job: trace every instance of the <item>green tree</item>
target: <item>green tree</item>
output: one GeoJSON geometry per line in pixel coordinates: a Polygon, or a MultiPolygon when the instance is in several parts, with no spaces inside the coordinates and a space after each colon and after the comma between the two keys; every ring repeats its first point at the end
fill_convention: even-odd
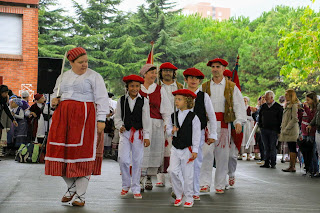
{"type": "Polygon", "coordinates": [[[302,85],[312,85],[311,89],[320,89],[317,85],[319,78],[308,78],[310,75],[314,77],[318,75],[320,71],[320,49],[319,45],[320,39],[320,13],[316,13],[308,7],[304,11],[304,12],[300,19],[293,23],[291,28],[287,29],[282,29],[279,34],[282,36],[279,42],[280,49],[278,56],[287,62],[287,64],[283,66],[282,65],[281,74],[292,80],[296,84],[291,84],[295,87],[299,87],[302,85]],[[303,79],[302,82],[296,79],[303,79]],[[303,82],[307,77],[307,81],[303,82]]]}
{"type": "Polygon", "coordinates": [[[62,58],[65,52],[69,47],[67,46],[69,42],[70,31],[72,27],[73,22],[71,17],[63,15],[66,11],[61,8],[57,8],[58,6],[57,0],[41,0],[39,3],[39,14],[38,41],[39,57],[53,57],[62,58]],[[56,8],[58,9],[51,9],[56,8]]]}

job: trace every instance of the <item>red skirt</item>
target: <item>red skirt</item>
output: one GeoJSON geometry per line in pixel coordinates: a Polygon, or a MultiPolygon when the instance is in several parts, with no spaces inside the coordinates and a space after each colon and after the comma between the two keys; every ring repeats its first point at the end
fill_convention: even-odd
{"type": "Polygon", "coordinates": [[[103,134],[97,134],[95,105],[91,102],[83,102],[67,100],[61,102],[55,111],[52,118],[52,122],[49,133],[47,143],[47,148],[45,160],[45,174],[54,176],[79,177],[91,175],[101,175],[101,167],[103,156],[103,134]]]}

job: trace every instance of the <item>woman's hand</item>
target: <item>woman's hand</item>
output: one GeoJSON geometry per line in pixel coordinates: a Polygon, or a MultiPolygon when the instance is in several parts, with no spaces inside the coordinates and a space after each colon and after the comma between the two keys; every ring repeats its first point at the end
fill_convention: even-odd
{"type": "Polygon", "coordinates": [[[60,102],[60,98],[53,98],[51,102],[51,106],[54,108],[58,107],[57,106],[60,102]]]}
{"type": "Polygon", "coordinates": [[[105,127],[105,123],[103,122],[97,122],[97,129],[98,133],[102,133],[104,131],[105,127]]]}

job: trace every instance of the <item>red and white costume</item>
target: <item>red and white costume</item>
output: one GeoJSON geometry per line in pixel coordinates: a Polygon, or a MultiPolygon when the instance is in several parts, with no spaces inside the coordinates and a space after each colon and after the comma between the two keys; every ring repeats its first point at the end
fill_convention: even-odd
{"type": "MultiPolygon", "coordinates": [[[[61,101],[54,113],[52,118],[52,122],[48,137],[45,168],[46,175],[61,176],[66,176],[67,178],[76,177],[87,176],[92,174],[97,175],[101,175],[101,169],[103,146],[103,140],[98,140],[96,124],[98,120],[105,120],[106,116],[109,112],[108,99],[108,95],[102,76],[89,68],[84,74],[78,75],[71,70],[68,71],[63,74],[61,85],[61,101]]],[[[53,98],[57,97],[58,83],[54,90],[53,98]]],[[[60,82],[60,75],[56,82],[60,82]]]]}
{"type": "Polygon", "coordinates": [[[144,148],[144,155],[143,159],[142,168],[143,175],[156,175],[160,166],[163,162],[164,158],[164,145],[165,141],[164,134],[164,125],[167,124],[171,114],[173,111],[165,89],[155,83],[154,83],[146,89],[144,85],[141,86],[140,94],[145,97],[149,100],[150,108],[150,113],[152,130],[150,133],[150,138],[151,146],[144,148]]]}
{"type": "MultiPolygon", "coordinates": [[[[148,99],[144,98],[144,104],[142,108],[142,120],[143,130],[127,130],[120,134],[119,146],[118,159],[122,176],[122,189],[128,191],[130,187],[133,193],[134,194],[140,194],[140,184],[141,168],[144,150],[144,145],[143,140],[149,138],[151,124],[149,107],[149,103],[148,99]],[[132,165],[132,176],[130,173],[130,165],[132,165]]],[[[121,111],[121,99],[119,99],[117,104],[117,108],[114,119],[115,119],[115,128],[119,129],[124,126],[124,122],[121,117],[122,112],[121,111]]],[[[139,93],[136,98],[132,99],[127,93],[125,98],[128,103],[131,112],[133,112],[136,102],[137,98],[143,98],[139,93]]]]}
{"type": "MultiPolygon", "coordinates": [[[[224,92],[226,84],[226,80],[224,77],[221,82],[217,84],[212,80],[210,82],[210,90],[211,94],[210,98],[212,102],[215,112],[217,120],[217,126],[218,140],[214,144],[210,146],[205,143],[203,147],[203,161],[201,170],[200,181],[200,185],[203,186],[207,185],[211,187],[212,179],[212,173],[214,157],[216,161],[215,182],[214,180],[215,189],[224,190],[227,184],[227,174],[229,174],[229,177],[233,177],[236,169],[238,151],[235,145],[231,139],[231,123],[225,123],[224,121],[225,101],[224,92]]],[[[233,93],[233,109],[235,113],[236,119],[234,122],[234,125],[238,123],[243,124],[246,120],[245,106],[242,95],[239,89],[235,85],[233,93]]]]}

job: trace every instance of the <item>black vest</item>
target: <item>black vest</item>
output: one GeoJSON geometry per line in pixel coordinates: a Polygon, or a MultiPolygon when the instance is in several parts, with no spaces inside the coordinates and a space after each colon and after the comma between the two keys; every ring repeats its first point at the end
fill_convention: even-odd
{"type": "MultiPolygon", "coordinates": [[[[177,116],[177,128],[179,128],[178,132],[177,133],[177,137],[173,137],[172,145],[176,148],[178,149],[182,149],[192,146],[192,122],[196,114],[195,113],[190,111],[187,115],[181,127],[180,126],[178,120],[178,115],[179,111],[178,110],[176,114],[177,116]]],[[[173,125],[174,123],[174,112],[171,116],[172,120],[173,125]]]]}
{"type": "Polygon", "coordinates": [[[199,91],[195,100],[195,104],[194,109],[195,114],[198,116],[201,123],[201,130],[205,128],[207,125],[207,121],[205,105],[204,100],[205,93],[201,91],[199,91]]]}
{"type": "Polygon", "coordinates": [[[136,100],[136,102],[134,108],[132,112],[130,110],[129,104],[127,99],[125,99],[125,96],[122,96],[121,99],[121,117],[124,123],[124,125],[127,131],[129,131],[133,126],[136,130],[144,128],[143,127],[142,122],[142,110],[144,103],[144,98],[142,97],[138,97],[136,100]]]}

